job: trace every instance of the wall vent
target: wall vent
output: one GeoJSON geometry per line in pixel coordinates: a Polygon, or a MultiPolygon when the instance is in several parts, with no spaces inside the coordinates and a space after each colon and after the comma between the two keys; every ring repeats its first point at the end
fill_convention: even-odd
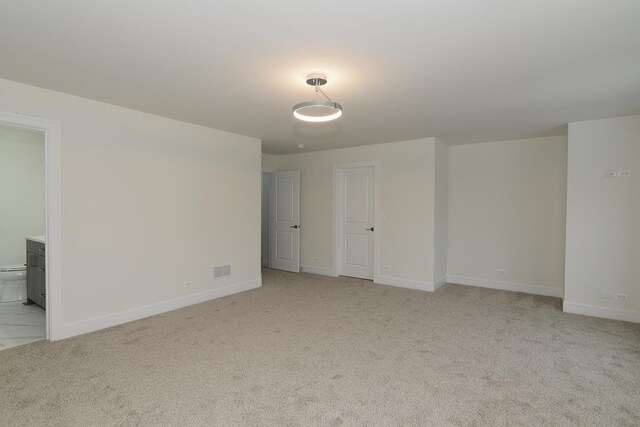
{"type": "Polygon", "coordinates": [[[228,264],[226,265],[218,266],[214,267],[214,278],[219,278],[232,275],[231,274],[231,266],[232,265],[228,264]]]}

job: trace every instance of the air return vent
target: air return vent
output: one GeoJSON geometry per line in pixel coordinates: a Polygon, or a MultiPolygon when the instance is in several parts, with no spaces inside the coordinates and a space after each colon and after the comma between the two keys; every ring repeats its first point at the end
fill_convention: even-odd
{"type": "Polygon", "coordinates": [[[214,267],[214,278],[219,278],[232,275],[231,274],[231,266],[232,265],[228,264],[226,265],[218,266],[214,267]]]}

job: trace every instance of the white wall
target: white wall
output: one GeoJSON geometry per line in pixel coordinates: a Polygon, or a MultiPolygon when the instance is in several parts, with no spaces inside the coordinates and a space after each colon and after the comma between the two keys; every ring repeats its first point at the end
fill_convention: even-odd
{"type": "Polygon", "coordinates": [[[562,296],[564,273],[564,241],[565,232],[567,148],[566,137],[550,137],[520,140],[449,146],[449,176],[448,273],[450,282],[517,290],[547,295],[562,296]],[[498,273],[502,268],[506,274],[498,273]]]}
{"type": "Polygon", "coordinates": [[[380,234],[381,258],[377,273],[392,283],[425,288],[432,284],[433,277],[434,203],[434,186],[435,138],[418,140],[278,156],[279,170],[301,170],[301,265],[312,267],[312,271],[325,271],[328,275],[332,271],[333,243],[333,164],[364,161],[379,161],[381,165],[381,212],[387,219],[381,222],[380,234]],[[391,270],[383,270],[383,265],[391,266],[391,270]]]}
{"type": "Polygon", "coordinates": [[[256,286],[260,283],[260,182],[261,157],[259,140],[173,120],[0,79],[0,110],[60,121],[62,125],[62,215],[63,321],[66,327],[82,330],[81,323],[122,311],[140,309],[231,285],[256,286]],[[232,276],[215,281],[212,277],[213,265],[232,263],[232,276]],[[182,285],[186,281],[194,282],[189,288],[182,285]]]}
{"type": "Polygon", "coordinates": [[[27,131],[16,128],[0,126],[0,266],[22,264],[26,263],[26,245],[25,236],[36,235],[43,235],[45,231],[45,170],[44,147],[44,134],[40,132],[27,131]]]}
{"type": "Polygon", "coordinates": [[[262,153],[261,160],[262,168],[269,171],[273,172],[278,170],[278,164],[279,158],[278,156],[266,153],[262,153]]]}
{"type": "Polygon", "coordinates": [[[571,312],[640,322],[640,116],[627,117],[574,123],[569,124],[569,144],[566,267],[564,309],[571,312]],[[605,177],[604,171],[631,170],[631,177],[605,177]],[[610,299],[614,294],[625,294],[628,299],[610,299]]]}
{"type": "Polygon", "coordinates": [[[434,206],[434,272],[433,281],[443,284],[446,282],[447,268],[448,211],[448,146],[437,138],[435,142],[434,195],[435,199],[434,206]]]}

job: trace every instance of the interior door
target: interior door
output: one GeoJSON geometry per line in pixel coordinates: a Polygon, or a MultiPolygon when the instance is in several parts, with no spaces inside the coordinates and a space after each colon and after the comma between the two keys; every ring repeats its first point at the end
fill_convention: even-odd
{"type": "Polygon", "coordinates": [[[342,256],[341,275],[369,279],[373,279],[374,239],[374,169],[371,165],[366,167],[348,168],[343,170],[342,181],[341,232],[342,236],[341,248],[342,256]]]}
{"type": "Polygon", "coordinates": [[[295,272],[300,271],[299,258],[300,224],[299,220],[300,186],[300,175],[299,171],[274,172],[271,177],[269,202],[270,216],[270,231],[269,235],[270,251],[270,260],[269,264],[271,268],[295,272]]]}

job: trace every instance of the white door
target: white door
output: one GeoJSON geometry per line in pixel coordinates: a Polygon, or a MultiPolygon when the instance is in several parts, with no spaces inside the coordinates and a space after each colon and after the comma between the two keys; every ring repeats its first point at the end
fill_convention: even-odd
{"type": "Polygon", "coordinates": [[[299,223],[300,177],[299,171],[288,171],[286,172],[276,172],[272,174],[270,184],[269,208],[270,212],[270,232],[269,236],[270,250],[270,260],[269,264],[271,268],[295,272],[299,272],[299,236],[300,230],[299,223]]]}
{"type": "Polygon", "coordinates": [[[341,275],[369,279],[373,279],[374,240],[374,170],[373,166],[348,168],[343,169],[341,183],[342,189],[341,199],[342,199],[340,215],[341,219],[341,275]]]}

